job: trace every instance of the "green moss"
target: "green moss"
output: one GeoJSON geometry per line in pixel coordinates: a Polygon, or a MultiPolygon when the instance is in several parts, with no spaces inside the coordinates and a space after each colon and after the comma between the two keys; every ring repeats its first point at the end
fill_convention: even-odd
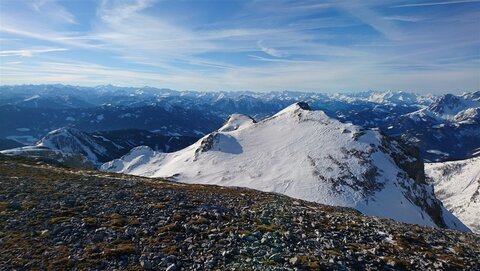
{"type": "Polygon", "coordinates": [[[132,254],[136,252],[135,244],[133,243],[121,243],[116,245],[115,244],[114,248],[106,248],[104,251],[104,255],[107,257],[117,256],[119,255],[132,254]]]}
{"type": "Polygon", "coordinates": [[[160,210],[167,208],[166,207],[165,205],[160,203],[155,203],[157,204],[154,204],[151,206],[157,209],[161,209],[160,210]]]}
{"type": "Polygon", "coordinates": [[[83,220],[86,225],[86,226],[90,227],[94,227],[98,225],[98,221],[97,218],[89,217],[85,217],[87,218],[83,218],[83,220]]]}
{"type": "Polygon", "coordinates": [[[175,245],[171,245],[169,246],[168,246],[162,249],[162,252],[168,255],[174,255],[178,254],[178,249],[175,245]]]}
{"type": "Polygon", "coordinates": [[[63,216],[59,216],[61,217],[56,217],[49,219],[49,223],[52,224],[57,224],[70,221],[71,217],[63,216]]]}
{"type": "Polygon", "coordinates": [[[120,215],[116,213],[115,213],[111,215],[110,220],[110,226],[119,227],[124,226],[127,222],[127,220],[123,217],[120,215]]]}
{"type": "Polygon", "coordinates": [[[170,224],[165,225],[161,227],[159,227],[157,231],[160,233],[161,233],[172,231],[176,231],[174,232],[181,230],[181,226],[178,225],[174,223],[170,223],[170,224]]]}
{"type": "Polygon", "coordinates": [[[342,256],[342,253],[338,251],[334,250],[327,250],[323,251],[323,252],[330,255],[338,256],[342,256]]]}
{"type": "Polygon", "coordinates": [[[261,225],[257,225],[256,228],[258,231],[265,232],[273,232],[279,230],[279,227],[276,225],[272,224],[268,225],[264,224],[259,224],[261,225]]]}
{"type": "Polygon", "coordinates": [[[193,219],[188,222],[188,224],[193,225],[206,224],[210,221],[209,220],[203,217],[201,217],[197,219],[193,219]]]}
{"type": "Polygon", "coordinates": [[[8,206],[8,202],[0,201],[0,211],[2,211],[6,210],[8,206]]]}

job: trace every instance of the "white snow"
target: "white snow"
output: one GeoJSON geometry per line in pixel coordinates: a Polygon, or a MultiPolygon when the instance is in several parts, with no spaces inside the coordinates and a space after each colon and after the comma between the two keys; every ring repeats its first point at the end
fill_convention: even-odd
{"type": "Polygon", "coordinates": [[[17,128],[16,130],[20,132],[27,132],[31,130],[28,128],[17,128]]]}
{"type": "Polygon", "coordinates": [[[200,136],[204,136],[205,134],[206,133],[196,130],[194,130],[193,133],[200,136]]]}
{"type": "MultiPolygon", "coordinates": [[[[456,96],[448,94],[441,97],[427,107],[426,107],[414,112],[405,115],[416,122],[421,121],[428,121],[429,119],[439,123],[449,122],[470,124],[475,122],[478,118],[480,114],[480,101],[474,99],[468,94],[460,96],[456,96]]],[[[440,127],[432,127],[435,128],[442,128],[440,127]]]]}
{"type": "Polygon", "coordinates": [[[64,127],[51,131],[36,144],[37,147],[46,147],[52,150],[59,150],[65,153],[81,153],[94,163],[99,164],[97,155],[104,154],[108,151],[104,147],[96,143],[91,136],[76,129],[64,127]]]}
{"type": "Polygon", "coordinates": [[[425,164],[425,169],[427,176],[429,176],[435,188],[435,194],[443,203],[445,207],[449,210],[473,231],[480,234],[480,157],[465,160],[437,163],[429,163],[425,164]]]}
{"type": "Polygon", "coordinates": [[[19,155],[31,152],[36,152],[48,150],[50,149],[46,148],[40,148],[36,146],[27,146],[23,147],[20,147],[12,149],[0,151],[0,153],[5,154],[19,155]]]}
{"type": "Polygon", "coordinates": [[[445,126],[445,124],[441,123],[443,124],[437,124],[432,126],[432,128],[437,129],[444,128],[445,126]]]}
{"type": "Polygon", "coordinates": [[[425,151],[428,153],[439,155],[440,155],[448,157],[449,155],[450,154],[441,151],[439,150],[432,149],[425,151]]]}
{"type": "Polygon", "coordinates": [[[38,95],[34,95],[30,97],[23,100],[24,101],[28,101],[38,99],[41,97],[38,95]]]}
{"type": "Polygon", "coordinates": [[[232,114],[224,125],[219,131],[222,132],[227,132],[242,129],[251,125],[256,122],[252,119],[253,118],[244,115],[238,114],[232,114]]]}
{"type": "MultiPolygon", "coordinates": [[[[349,124],[344,124],[327,116],[324,112],[305,110],[298,104],[294,104],[265,120],[257,123],[247,116],[232,115],[225,125],[216,132],[207,135],[194,144],[182,150],[172,153],[159,153],[147,147],[135,148],[125,156],[102,165],[101,170],[151,177],[170,177],[174,180],[187,183],[197,183],[247,187],[264,191],[281,193],[292,197],[331,205],[352,207],[366,214],[390,218],[405,222],[435,227],[435,224],[426,212],[409,200],[401,189],[401,184],[413,188],[413,179],[397,177],[402,173],[391,157],[378,148],[383,138],[379,132],[370,130],[362,131],[360,127],[349,124]],[[371,184],[379,187],[377,191],[364,190],[362,186],[371,184]],[[378,176],[366,177],[376,167],[378,176]]],[[[464,229],[461,225],[455,228],[464,229]]]]}

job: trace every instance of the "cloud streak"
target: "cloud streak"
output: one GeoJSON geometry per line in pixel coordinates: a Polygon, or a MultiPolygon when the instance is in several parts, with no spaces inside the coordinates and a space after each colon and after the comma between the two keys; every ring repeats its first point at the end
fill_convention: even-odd
{"type": "Polygon", "coordinates": [[[458,0],[454,1],[450,1],[436,2],[418,3],[412,4],[406,4],[392,6],[395,8],[414,7],[432,6],[445,5],[459,4],[470,3],[480,2],[480,0],[458,0]]]}
{"type": "Polygon", "coordinates": [[[30,57],[31,57],[36,54],[48,53],[53,52],[68,51],[68,49],[64,48],[49,48],[47,49],[33,49],[13,50],[6,50],[0,51],[0,57],[11,56],[30,57]]]}
{"type": "Polygon", "coordinates": [[[208,8],[195,2],[179,2],[140,0],[125,1],[103,0],[91,9],[96,11],[88,19],[77,13],[79,1],[60,2],[48,0],[22,2],[18,5],[6,5],[10,1],[0,2],[2,43],[2,63],[17,63],[0,67],[1,83],[53,82],[57,77],[59,83],[97,84],[114,83],[203,90],[234,90],[239,89],[268,90],[290,89],[321,90],[364,89],[400,87],[432,91],[440,80],[444,85],[461,89],[480,87],[478,80],[478,52],[480,38],[471,33],[478,33],[478,13],[462,5],[476,5],[474,1],[429,2],[408,4],[395,0],[389,3],[381,1],[326,1],[320,4],[307,1],[230,1],[208,8]],[[435,6],[435,13],[422,9],[416,6],[435,6]],[[448,9],[448,4],[460,7],[454,12],[448,9]],[[404,82],[394,82],[388,80],[407,80],[404,82]]]}

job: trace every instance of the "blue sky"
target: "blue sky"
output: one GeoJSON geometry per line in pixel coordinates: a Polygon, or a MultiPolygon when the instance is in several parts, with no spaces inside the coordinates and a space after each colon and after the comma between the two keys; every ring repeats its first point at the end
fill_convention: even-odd
{"type": "Polygon", "coordinates": [[[125,86],[150,86],[186,90],[243,90],[266,91],[276,90],[335,91],[378,90],[401,90],[436,93],[480,90],[480,0],[376,1],[310,1],[258,0],[250,1],[218,0],[175,1],[157,0],[104,1],[82,0],[1,0],[0,5],[0,84],[60,83],[78,85],[111,84],[125,86]]]}

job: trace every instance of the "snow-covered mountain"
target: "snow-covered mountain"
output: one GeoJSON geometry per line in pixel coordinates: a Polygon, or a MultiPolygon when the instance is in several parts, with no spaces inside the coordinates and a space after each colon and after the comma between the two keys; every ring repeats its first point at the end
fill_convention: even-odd
{"type": "Polygon", "coordinates": [[[469,158],[476,155],[480,147],[480,91],[470,93],[466,93],[462,95],[457,95],[448,94],[441,96],[434,102],[428,106],[419,110],[404,115],[398,118],[394,128],[396,133],[403,136],[405,140],[419,144],[424,151],[424,157],[430,161],[436,161],[455,160],[469,158]]]}
{"type": "Polygon", "coordinates": [[[14,155],[33,156],[47,158],[69,166],[75,166],[81,168],[92,168],[95,164],[99,164],[102,159],[108,158],[107,153],[108,151],[106,147],[99,144],[97,139],[94,138],[90,135],[77,129],[64,127],[50,132],[34,145],[5,150],[1,151],[2,154],[14,155]],[[79,162],[77,163],[73,163],[76,158],[79,162]]]}
{"type": "Polygon", "coordinates": [[[428,181],[434,185],[437,198],[441,200],[446,208],[449,210],[474,232],[480,233],[480,157],[465,160],[437,163],[429,163],[425,164],[425,171],[428,177],[428,181]]]}
{"type": "Polygon", "coordinates": [[[87,133],[71,127],[63,127],[50,132],[32,146],[27,146],[0,151],[4,154],[32,156],[42,156],[70,166],[76,166],[70,162],[70,157],[74,154],[82,161],[88,161],[88,163],[80,163],[81,167],[92,167],[122,156],[134,147],[141,145],[147,145],[158,151],[166,152],[178,150],[196,141],[198,138],[193,137],[175,136],[166,136],[146,131],[133,129],[87,133]]]}
{"type": "Polygon", "coordinates": [[[430,95],[420,95],[415,93],[400,91],[392,91],[371,91],[355,93],[343,94],[332,94],[328,96],[333,99],[348,101],[352,102],[356,101],[360,101],[376,103],[381,104],[402,105],[406,104],[411,105],[428,105],[434,100],[434,96],[430,95]]]}
{"type": "Polygon", "coordinates": [[[432,186],[425,182],[423,164],[414,151],[384,136],[380,132],[373,130],[366,130],[352,124],[345,124],[329,117],[323,111],[312,111],[307,103],[299,102],[288,107],[269,118],[258,122],[249,117],[241,115],[232,115],[225,125],[216,131],[207,135],[194,144],[180,151],[168,154],[156,152],[147,147],[137,147],[121,158],[102,165],[101,170],[153,177],[165,177],[181,182],[239,186],[280,193],[297,198],[331,205],[352,207],[366,214],[390,218],[408,223],[468,230],[458,219],[445,209],[434,195],[432,186]]]}
{"type": "Polygon", "coordinates": [[[454,119],[456,115],[469,109],[474,108],[480,108],[480,91],[472,93],[467,93],[459,96],[448,94],[442,96],[433,103],[425,109],[433,113],[438,117],[445,119],[454,119]]]}
{"type": "Polygon", "coordinates": [[[0,141],[11,140],[28,145],[32,144],[49,131],[65,126],[70,126],[88,132],[104,130],[137,129],[156,131],[165,135],[177,135],[202,136],[219,128],[226,117],[234,113],[246,114],[260,120],[270,117],[290,104],[300,101],[306,101],[314,109],[323,111],[329,116],[344,122],[349,122],[367,128],[378,128],[390,137],[399,137],[419,147],[423,158],[427,161],[441,161],[467,159],[474,156],[480,148],[480,91],[456,95],[448,94],[435,96],[401,91],[372,91],[348,93],[324,93],[285,91],[259,93],[247,91],[227,92],[178,91],[148,87],[135,88],[131,87],[119,87],[108,85],[93,87],[84,87],[61,85],[22,85],[20,86],[0,86],[0,141]]]}
{"type": "Polygon", "coordinates": [[[77,129],[64,127],[50,132],[47,135],[37,142],[36,146],[41,147],[45,147],[54,150],[60,150],[66,153],[79,153],[85,156],[94,163],[98,163],[102,160],[108,157],[108,148],[99,142],[103,140],[107,142],[111,145],[110,148],[118,149],[119,147],[110,142],[106,139],[100,138],[95,138],[88,134],[77,129]]]}
{"type": "Polygon", "coordinates": [[[408,117],[412,118],[413,120],[420,121],[426,118],[430,118],[434,121],[438,122],[447,121],[453,121],[458,120],[463,121],[470,117],[475,117],[475,111],[480,108],[480,91],[472,93],[467,93],[458,96],[450,94],[447,94],[439,97],[432,103],[428,106],[412,113],[408,114],[408,117]]]}

